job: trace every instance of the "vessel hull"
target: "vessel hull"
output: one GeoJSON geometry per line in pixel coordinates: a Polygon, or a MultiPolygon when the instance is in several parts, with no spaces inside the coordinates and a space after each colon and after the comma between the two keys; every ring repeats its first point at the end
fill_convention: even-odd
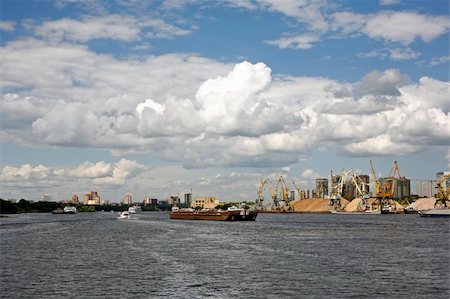
{"type": "Polygon", "coordinates": [[[435,209],[431,210],[421,211],[419,213],[421,217],[450,217],[450,209],[435,209]]]}
{"type": "Polygon", "coordinates": [[[170,212],[170,219],[183,220],[200,220],[223,221],[255,221],[256,219],[257,213],[247,213],[243,215],[238,211],[198,211],[190,212],[181,211],[177,212],[170,212]]]}

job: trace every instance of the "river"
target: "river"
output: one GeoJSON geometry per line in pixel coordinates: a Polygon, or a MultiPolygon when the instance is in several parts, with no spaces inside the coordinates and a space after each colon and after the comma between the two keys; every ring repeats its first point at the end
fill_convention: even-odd
{"type": "Polygon", "coordinates": [[[97,212],[68,215],[38,214],[19,214],[0,219],[0,298],[261,298],[450,298],[450,264],[449,219],[425,218],[414,215],[260,214],[255,222],[226,222],[170,220],[166,212],[144,212],[133,215],[131,220],[117,220],[118,213],[97,212]]]}

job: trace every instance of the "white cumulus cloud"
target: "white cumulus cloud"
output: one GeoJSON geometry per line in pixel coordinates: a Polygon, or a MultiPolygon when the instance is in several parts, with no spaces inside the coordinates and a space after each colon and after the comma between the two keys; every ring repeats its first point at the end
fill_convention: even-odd
{"type": "Polygon", "coordinates": [[[92,181],[96,184],[101,185],[121,185],[125,184],[125,180],[135,176],[141,172],[146,169],[143,165],[136,163],[138,162],[125,159],[121,159],[121,160],[117,162],[113,169],[111,176],[96,178],[92,181]]]}
{"type": "Polygon", "coordinates": [[[69,172],[69,174],[76,177],[85,178],[93,178],[104,177],[111,174],[113,169],[110,163],[107,163],[103,161],[100,161],[96,163],[86,162],[73,169],[69,172]]]}

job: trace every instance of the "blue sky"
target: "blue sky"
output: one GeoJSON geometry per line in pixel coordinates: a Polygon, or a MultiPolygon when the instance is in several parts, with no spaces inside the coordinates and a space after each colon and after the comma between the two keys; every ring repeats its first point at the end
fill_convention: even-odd
{"type": "Polygon", "coordinates": [[[312,188],[315,178],[328,176],[331,169],[336,173],[345,168],[360,173],[370,174],[369,160],[373,160],[378,175],[387,175],[394,159],[398,161],[403,175],[415,179],[433,179],[437,171],[449,171],[449,90],[449,1],[382,0],[378,1],[275,0],[204,1],[200,0],[134,1],[60,1],[2,0],[0,27],[1,182],[2,198],[25,198],[39,201],[46,192],[59,201],[97,189],[105,200],[118,201],[129,191],[138,202],[147,196],[160,198],[193,190],[194,195],[220,196],[224,200],[254,200],[260,179],[282,175],[290,181],[295,180],[303,188],[312,188]]]}

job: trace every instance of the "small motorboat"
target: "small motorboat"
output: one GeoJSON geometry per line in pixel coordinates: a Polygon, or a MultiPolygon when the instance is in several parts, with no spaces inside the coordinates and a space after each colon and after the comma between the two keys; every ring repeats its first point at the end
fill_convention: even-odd
{"type": "Polygon", "coordinates": [[[130,213],[127,211],[123,211],[125,212],[121,212],[118,218],[119,219],[130,219],[130,213]]]}
{"type": "Polygon", "coordinates": [[[137,207],[135,204],[134,206],[130,206],[128,209],[128,212],[131,214],[136,214],[137,207]]]}

